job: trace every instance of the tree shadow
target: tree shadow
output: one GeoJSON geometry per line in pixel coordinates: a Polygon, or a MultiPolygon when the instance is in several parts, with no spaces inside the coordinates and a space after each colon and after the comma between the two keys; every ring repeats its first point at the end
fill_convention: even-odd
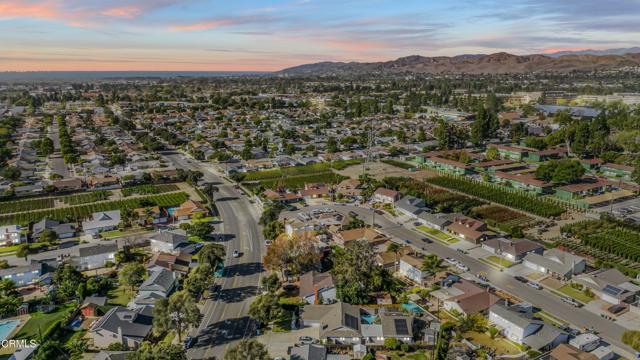
{"type": "Polygon", "coordinates": [[[229,265],[225,267],[225,272],[224,276],[230,278],[236,276],[246,276],[255,274],[263,272],[264,270],[262,263],[258,262],[252,262],[250,263],[246,263],[229,265]]]}
{"type": "Polygon", "coordinates": [[[223,302],[228,303],[234,303],[243,301],[251,297],[256,295],[258,291],[258,286],[253,286],[238,287],[229,289],[225,289],[220,292],[217,299],[223,302]]]}

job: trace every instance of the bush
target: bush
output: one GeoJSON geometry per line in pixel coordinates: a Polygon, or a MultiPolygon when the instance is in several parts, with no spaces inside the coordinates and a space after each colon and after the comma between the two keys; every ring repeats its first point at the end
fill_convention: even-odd
{"type": "Polygon", "coordinates": [[[410,348],[409,344],[403,343],[400,347],[401,351],[406,352],[404,353],[409,352],[410,348]]]}
{"type": "Polygon", "coordinates": [[[384,347],[390,350],[397,350],[401,345],[401,341],[395,338],[388,338],[384,340],[384,347]]]}

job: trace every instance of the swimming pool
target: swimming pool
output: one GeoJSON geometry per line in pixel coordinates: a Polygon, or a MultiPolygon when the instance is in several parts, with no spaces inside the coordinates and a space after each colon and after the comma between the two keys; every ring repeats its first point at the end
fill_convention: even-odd
{"type": "Polygon", "coordinates": [[[363,320],[368,324],[373,324],[377,318],[377,316],[368,314],[361,316],[362,320],[363,320]]]}
{"type": "Polygon", "coordinates": [[[14,329],[19,325],[20,321],[18,320],[0,320],[0,341],[6,340],[14,329]]]}
{"type": "Polygon", "coordinates": [[[416,314],[423,313],[424,313],[424,309],[418,305],[412,302],[410,302],[402,304],[402,307],[408,311],[416,314]]]}

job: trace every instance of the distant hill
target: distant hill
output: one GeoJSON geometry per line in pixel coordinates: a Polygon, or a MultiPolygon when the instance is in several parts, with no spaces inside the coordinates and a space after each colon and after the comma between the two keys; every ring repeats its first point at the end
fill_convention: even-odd
{"type": "Polygon", "coordinates": [[[334,75],[376,73],[458,73],[481,74],[544,72],[568,72],[576,70],[614,69],[629,66],[640,66],[640,53],[619,55],[599,55],[582,54],[558,56],[532,55],[526,55],[520,56],[503,52],[487,55],[462,55],[450,57],[427,57],[415,55],[400,58],[391,61],[366,63],[354,62],[324,62],[308,64],[283,69],[278,73],[293,75],[334,75]]]}
{"type": "Polygon", "coordinates": [[[595,50],[591,49],[576,51],[562,51],[551,53],[545,55],[552,57],[559,57],[569,55],[594,55],[598,56],[611,55],[622,55],[629,54],[640,53],[640,47],[632,47],[630,48],[620,48],[601,50],[595,50]]]}

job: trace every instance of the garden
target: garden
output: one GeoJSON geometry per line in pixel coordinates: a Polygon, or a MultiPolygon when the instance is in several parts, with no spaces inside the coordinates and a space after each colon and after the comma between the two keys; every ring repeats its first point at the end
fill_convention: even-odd
{"type": "Polygon", "coordinates": [[[148,184],[144,185],[139,185],[128,187],[122,188],[121,192],[124,198],[132,195],[148,195],[165,193],[169,192],[178,191],[179,187],[174,184],[165,184],[155,185],[148,184]]]}
{"type": "Polygon", "coordinates": [[[245,174],[239,174],[234,176],[239,178],[238,180],[247,182],[254,181],[258,181],[288,177],[325,173],[329,173],[333,170],[341,170],[349,166],[362,163],[362,160],[338,160],[331,162],[325,162],[300,166],[290,167],[260,171],[248,172],[245,174]]]}

